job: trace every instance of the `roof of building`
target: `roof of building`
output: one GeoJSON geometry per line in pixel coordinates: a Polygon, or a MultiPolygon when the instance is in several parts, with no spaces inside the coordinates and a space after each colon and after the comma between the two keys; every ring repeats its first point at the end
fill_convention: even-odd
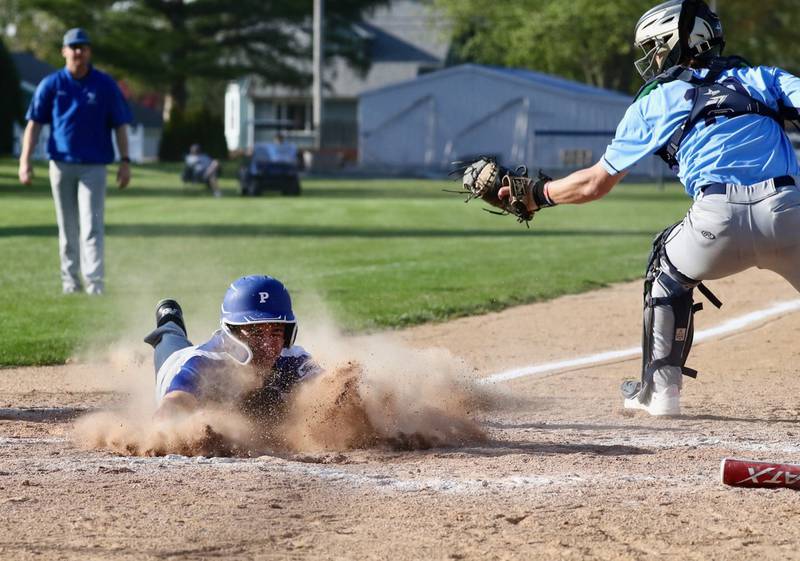
{"type": "Polygon", "coordinates": [[[470,64],[463,64],[428,73],[413,80],[406,80],[375,89],[363,92],[362,96],[373,95],[401,87],[406,87],[414,83],[424,83],[428,81],[445,78],[450,74],[465,72],[474,72],[492,75],[495,78],[504,78],[532,85],[537,87],[558,90],[567,94],[586,96],[601,97],[611,100],[625,102],[631,102],[631,96],[623,93],[573,81],[560,77],[525,69],[507,68],[494,66],[470,64]]]}
{"type": "Polygon", "coordinates": [[[390,31],[364,21],[359,26],[368,33],[370,49],[370,57],[373,63],[384,62],[417,62],[433,64],[441,63],[441,59],[436,57],[404,38],[399,37],[390,31]]]}
{"type": "MultiPolygon", "coordinates": [[[[21,82],[26,83],[32,88],[35,88],[44,77],[58,70],[48,63],[36,58],[31,52],[15,52],[10,54],[17,69],[21,82]]],[[[132,114],[134,124],[141,124],[146,127],[159,127],[163,126],[163,119],[161,114],[158,110],[151,109],[133,101],[127,100],[132,114]]]]}
{"type": "MultiPolygon", "coordinates": [[[[338,58],[327,64],[325,70],[326,98],[331,99],[356,99],[362,92],[411,78],[442,66],[449,46],[449,21],[436,15],[429,3],[421,0],[395,0],[366,16],[363,21],[354,26],[354,31],[369,44],[371,64],[369,70],[363,74],[354,69],[344,59],[338,58]]],[[[311,97],[310,88],[292,88],[261,83],[253,92],[254,97],[311,97]]]]}
{"type": "Polygon", "coordinates": [[[496,66],[490,66],[476,65],[488,69],[510,76],[538,84],[545,84],[557,88],[576,93],[596,95],[602,95],[616,98],[622,97],[629,101],[632,96],[616,91],[602,88],[556,76],[527,69],[513,68],[508,68],[496,66]]]}
{"type": "Polygon", "coordinates": [[[138,103],[129,100],[128,102],[132,115],[134,123],[141,124],[146,127],[153,127],[155,128],[163,126],[163,116],[161,112],[138,103]]]}
{"type": "MultiPolygon", "coordinates": [[[[451,21],[431,7],[431,3],[418,0],[393,0],[390,4],[376,10],[364,18],[364,25],[371,29],[376,29],[391,37],[400,38],[404,44],[413,46],[415,50],[423,52],[435,60],[442,61],[446,56],[450,43],[451,21]]],[[[374,53],[380,57],[380,52],[374,53]]],[[[391,47],[391,43],[386,46],[391,47]]]]}
{"type": "Polygon", "coordinates": [[[35,87],[42,79],[56,70],[53,66],[37,58],[31,52],[15,52],[10,54],[14,62],[21,81],[27,82],[35,87]]]}

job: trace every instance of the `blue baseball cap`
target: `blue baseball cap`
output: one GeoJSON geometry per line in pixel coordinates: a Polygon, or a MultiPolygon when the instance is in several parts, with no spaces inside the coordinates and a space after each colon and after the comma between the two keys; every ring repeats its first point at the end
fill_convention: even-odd
{"type": "Polygon", "coordinates": [[[81,44],[91,45],[91,42],[87,33],[81,28],[72,28],[66,32],[63,38],[63,46],[71,46],[81,44]]]}

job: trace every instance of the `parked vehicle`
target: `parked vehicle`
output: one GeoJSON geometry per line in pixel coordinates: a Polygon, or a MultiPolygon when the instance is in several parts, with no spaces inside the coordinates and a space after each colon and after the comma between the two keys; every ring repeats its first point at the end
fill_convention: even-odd
{"type": "Polygon", "coordinates": [[[301,192],[301,186],[299,177],[298,154],[297,148],[294,144],[285,143],[280,139],[273,143],[257,143],[254,147],[252,155],[241,168],[239,176],[240,184],[240,195],[245,196],[258,196],[267,191],[278,191],[287,196],[298,196],[301,192]]]}

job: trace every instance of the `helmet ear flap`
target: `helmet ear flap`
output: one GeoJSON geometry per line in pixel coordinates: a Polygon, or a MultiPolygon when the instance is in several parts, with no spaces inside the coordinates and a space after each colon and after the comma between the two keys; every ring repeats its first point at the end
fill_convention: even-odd
{"type": "Polygon", "coordinates": [[[680,52],[676,64],[684,64],[692,58],[715,56],[721,56],[725,45],[721,24],[718,17],[709,7],[704,0],[683,0],[679,20],[679,46],[680,52]],[[696,32],[697,22],[701,22],[708,36],[700,45],[696,44],[692,45],[692,34],[696,32]]]}
{"type": "Polygon", "coordinates": [[[297,336],[298,328],[297,323],[296,322],[292,323],[287,323],[285,327],[284,334],[284,347],[289,348],[294,345],[297,336]]]}
{"type": "Polygon", "coordinates": [[[677,59],[674,64],[679,64],[685,62],[690,52],[689,42],[701,0],[684,0],[681,6],[678,25],[678,46],[677,59]]]}

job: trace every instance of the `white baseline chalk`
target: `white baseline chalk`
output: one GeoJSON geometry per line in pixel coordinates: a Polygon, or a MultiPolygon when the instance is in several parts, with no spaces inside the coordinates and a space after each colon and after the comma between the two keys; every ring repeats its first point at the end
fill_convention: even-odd
{"type": "MultiPolygon", "coordinates": [[[[573,359],[562,360],[503,371],[478,380],[479,383],[485,384],[501,382],[529,376],[543,376],[557,371],[635,357],[641,355],[641,347],[633,347],[627,349],[603,352],[573,359]]],[[[800,299],[780,302],[770,307],[731,319],[715,327],[695,332],[694,341],[698,342],[740,331],[753,324],[788,313],[800,310],[800,299]]]]}

